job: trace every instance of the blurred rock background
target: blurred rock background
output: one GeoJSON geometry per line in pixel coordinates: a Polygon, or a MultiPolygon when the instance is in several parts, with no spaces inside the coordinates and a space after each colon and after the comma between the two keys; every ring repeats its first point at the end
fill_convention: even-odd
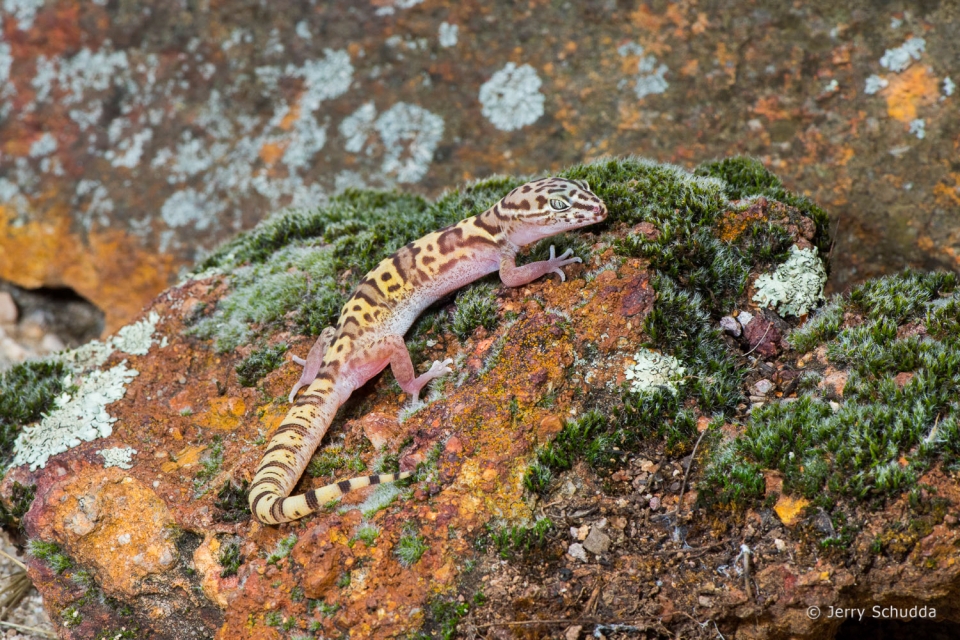
{"type": "Polygon", "coordinates": [[[367,0],[363,2],[103,0],[11,0],[3,3],[0,78],[0,278],[21,287],[68,287],[104,311],[107,330],[119,327],[207,250],[283,206],[310,206],[349,186],[396,187],[432,194],[468,179],[499,172],[543,172],[606,154],[634,153],[687,166],[708,158],[738,153],[757,155],[793,189],[810,195],[835,216],[839,225],[831,287],[840,291],[855,281],[907,265],[956,268],[960,249],[960,94],[960,7],[950,1],[758,2],[595,0],[580,2],[447,2],[440,0],[367,0]]]}
{"type": "Polygon", "coordinates": [[[808,194],[833,215],[837,226],[831,289],[907,266],[957,269],[960,252],[960,6],[949,0],[779,2],[592,0],[582,2],[402,0],[347,2],[233,0],[5,0],[0,15],[0,368],[89,339],[126,323],[154,296],[215,245],[284,206],[312,206],[348,187],[400,188],[433,195],[460,182],[498,172],[540,173],[601,156],[633,153],[689,167],[705,159],[739,153],[756,155],[794,190],[808,194]]]}

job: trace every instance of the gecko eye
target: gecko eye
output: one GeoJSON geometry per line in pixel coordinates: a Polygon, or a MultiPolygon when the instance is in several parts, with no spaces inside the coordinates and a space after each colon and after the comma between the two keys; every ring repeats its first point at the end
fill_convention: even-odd
{"type": "Polygon", "coordinates": [[[556,211],[562,211],[567,209],[571,206],[567,201],[560,199],[550,199],[549,202],[550,208],[556,211]]]}

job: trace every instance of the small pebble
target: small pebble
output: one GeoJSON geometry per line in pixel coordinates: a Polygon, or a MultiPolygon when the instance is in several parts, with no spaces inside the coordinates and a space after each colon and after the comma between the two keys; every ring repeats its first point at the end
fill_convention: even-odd
{"type": "Polygon", "coordinates": [[[40,342],[40,350],[45,353],[54,353],[62,351],[66,348],[64,343],[60,339],[59,337],[51,333],[47,333],[40,342]]]}
{"type": "Polygon", "coordinates": [[[567,554],[583,563],[588,561],[584,547],[579,543],[573,543],[569,546],[567,554]]]}
{"type": "Polygon", "coordinates": [[[26,350],[16,342],[8,337],[0,338],[0,354],[7,359],[16,363],[24,362],[28,354],[26,350]]]}
{"type": "Polygon", "coordinates": [[[18,318],[18,309],[11,294],[5,291],[0,291],[0,324],[15,324],[18,318]]]}
{"type": "Polygon", "coordinates": [[[742,332],[742,328],[739,322],[731,316],[726,316],[720,319],[720,327],[728,334],[734,337],[739,337],[742,332]]]}
{"type": "Polygon", "coordinates": [[[774,387],[774,383],[769,380],[765,379],[761,379],[754,384],[752,389],[755,394],[760,396],[764,396],[771,391],[774,387]]]}

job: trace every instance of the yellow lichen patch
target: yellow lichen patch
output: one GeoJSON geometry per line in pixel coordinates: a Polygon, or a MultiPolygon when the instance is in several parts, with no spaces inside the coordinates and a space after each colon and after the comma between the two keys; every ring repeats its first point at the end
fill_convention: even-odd
{"type": "Polygon", "coordinates": [[[188,446],[177,453],[174,457],[175,459],[167,462],[161,465],[161,470],[167,473],[169,473],[183,467],[189,466],[197,463],[201,454],[208,448],[202,444],[197,446],[188,446]]]}
{"type": "Polygon", "coordinates": [[[787,495],[781,495],[777,501],[774,509],[783,524],[787,526],[793,526],[799,519],[804,509],[810,504],[809,500],[802,497],[795,498],[787,495]]]}
{"type": "Polygon", "coordinates": [[[939,89],[937,79],[923,66],[915,65],[900,74],[887,77],[889,85],[882,91],[887,103],[887,111],[889,116],[902,122],[908,122],[917,119],[918,107],[933,104],[939,96],[939,89]]]}
{"type": "Polygon", "coordinates": [[[220,430],[233,430],[238,427],[246,411],[246,406],[242,398],[238,397],[220,397],[209,400],[209,409],[201,415],[200,419],[205,426],[220,430]]]}
{"type": "Polygon", "coordinates": [[[177,560],[177,552],[170,535],[173,518],[163,501],[147,486],[115,468],[105,469],[87,468],[77,476],[71,475],[61,484],[55,485],[46,496],[46,517],[38,538],[58,542],[77,564],[94,572],[98,584],[105,593],[132,596],[140,592],[140,582],[149,575],[163,573],[174,566],[177,560]]]}
{"type": "Polygon", "coordinates": [[[729,211],[724,214],[718,225],[718,236],[721,241],[728,243],[732,242],[738,239],[752,222],[765,219],[765,209],[758,207],[752,208],[742,212],[729,211]]]}

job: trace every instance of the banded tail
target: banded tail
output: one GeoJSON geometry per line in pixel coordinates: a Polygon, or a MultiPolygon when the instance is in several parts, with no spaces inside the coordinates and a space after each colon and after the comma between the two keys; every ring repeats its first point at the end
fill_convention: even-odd
{"type": "Polygon", "coordinates": [[[342,400],[327,378],[319,377],[302,394],[272,437],[265,453],[257,469],[249,494],[251,513],[262,523],[270,525],[294,520],[315,512],[331,500],[338,498],[350,491],[372,485],[392,482],[411,476],[411,472],[374,475],[349,479],[327,485],[296,496],[289,496],[329,426],[342,400]]]}

